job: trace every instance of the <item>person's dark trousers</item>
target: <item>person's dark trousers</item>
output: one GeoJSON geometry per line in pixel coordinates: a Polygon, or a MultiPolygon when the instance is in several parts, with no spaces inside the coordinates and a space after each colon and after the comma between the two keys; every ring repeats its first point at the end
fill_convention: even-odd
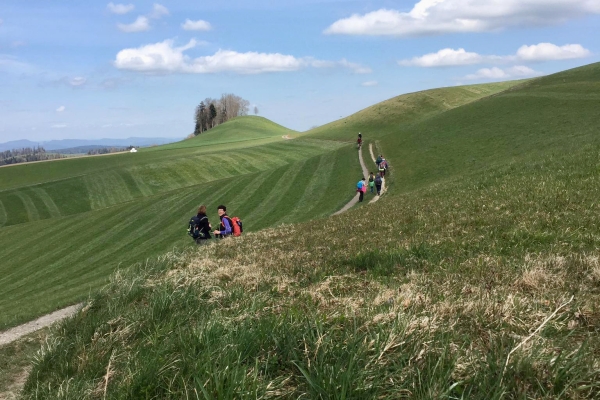
{"type": "Polygon", "coordinates": [[[381,186],[379,185],[376,186],[377,191],[377,195],[379,196],[381,191],[381,186]]]}
{"type": "Polygon", "coordinates": [[[371,186],[370,188],[370,192],[373,193],[374,193],[374,186],[371,186]]]}
{"type": "Polygon", "coordinates": [[[359,202],[362,202],[363,201],[364,193],[363,191],[360,191],[359,200],[359,202]]]}

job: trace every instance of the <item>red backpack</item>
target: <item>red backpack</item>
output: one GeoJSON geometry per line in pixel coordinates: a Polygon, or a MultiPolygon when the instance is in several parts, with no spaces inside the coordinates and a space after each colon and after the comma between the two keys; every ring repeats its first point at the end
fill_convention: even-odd
{"type": "Polygon", "coordinates": [[[241,236],[241,235],[243,231],[243,227],[242,222],[239,218],[240,217],[232,217],[231,220],[232,222],[233,236],[241,236]]]}

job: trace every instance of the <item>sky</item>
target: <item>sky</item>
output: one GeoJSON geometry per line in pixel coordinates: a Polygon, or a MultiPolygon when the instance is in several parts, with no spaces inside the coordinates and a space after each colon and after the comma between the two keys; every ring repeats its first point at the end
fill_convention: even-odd
{"type": "Polygon", "coordinates": [[[217,98],[228,92],[250,100],[251,110],[288,128],[302,131],[345,117],[373,104],[398,95],[431,88],[529,78],[600,61],[600,0],[290,0],[150,1],[2,0],[0,7],[0,142],[22,139],[37,141],[72,138],[85,139],[143,137],[185,137],[194,130],[194,107],[207,97],[217,98]]]}

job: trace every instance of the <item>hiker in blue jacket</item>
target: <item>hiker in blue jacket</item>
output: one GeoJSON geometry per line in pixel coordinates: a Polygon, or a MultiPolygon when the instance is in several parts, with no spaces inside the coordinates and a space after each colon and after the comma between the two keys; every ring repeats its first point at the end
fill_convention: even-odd
{"type": "Polygon", "coordinates": [[[366,178],[363,177],[357,184],[357,190],[359,193],[359,202],[362,202],[364,197],[364,193],[366,192],[366,178]]]}
{"type": "Polygon", "coordinates": [[[224,238],[233,234],[233,224],[231,219],[226,213],[226,206],[222,205],[218,205],[218,213],[221,221],[220,226],[220,230],[215,230],[214,233],[217,238],[224,238]]]}

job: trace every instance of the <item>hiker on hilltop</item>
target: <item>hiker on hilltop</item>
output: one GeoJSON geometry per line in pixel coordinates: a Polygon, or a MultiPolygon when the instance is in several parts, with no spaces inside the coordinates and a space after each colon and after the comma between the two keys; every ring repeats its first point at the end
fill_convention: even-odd
{"type": "Polygon", "coordinates": [[[358,134],[357,145],[358,149],[360,149],[362,144],[362,134],[360,133],[358,134]]]}
{"type": "Polygon", "coordinates": [[[375,179],[374,173],[372,172],[370,172],[369,181],[368,181],[370,189],[370,193],[374,193],[375,179]]]}
{"type": "Polygon", "coordinates": [[[377,167],[379,170],[379,166],[382,161],[383,157],[382,159],[382,155],[379,155],[376,160],[377,167]]]}
{"type": "Polygon", "coordinates": [[[195,240],[197,244],[206,244],[208,239],[211,239],[211,225],[206,214],[206,205],[202,205],[198,208],[197,215],[191,218],[189,223],[188,230],[188,234],[195,240]]]}
{"type": "Polygon", "coordinates": [[[220,204],[217,211],[220,218],[220,229],[213,232],[217,238],[224,238],[233,234],[233,223],[231,218],[227,215],[226,210],[226,206],[220,204]]]}
{"type": "Polygon", "coordinates": [[[366,179],[363,177],[357,184],[357,192],[359,192],[359,202],[362,202],[364,197],[364,193],[366,192],[366,179]]]}

